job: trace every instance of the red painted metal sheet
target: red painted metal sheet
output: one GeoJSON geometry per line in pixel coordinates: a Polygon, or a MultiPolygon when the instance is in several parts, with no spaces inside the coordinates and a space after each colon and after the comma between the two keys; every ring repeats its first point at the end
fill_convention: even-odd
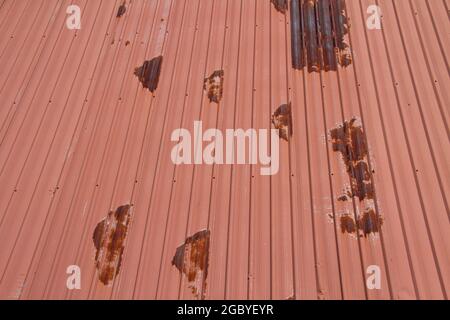
{"type": "MultiPolygon", "coordinates": [[[[317,1],[285,1],[251,0],[0,0],[0,275],[0,299],[448,299],[450,288],[450,216],[449,55],[449,2],[437,0],[350,0],[339,16],[340,0],[321,1],[316,13],[318,45],[325,43],[323,53],[329,61],[333,50],[351,53],[351,61],[338,61],[339,66],[316,71],[308,70],[308,54],[323,55],[311,46],[307,19],[296,24],[298,39],[292,39],[291,17],[303,17],[317,1]],[[263,163],[229,164],[175,164],[182,156],[171,138],[176,129],[186,128],[192,135],[193,157],[196,150],[209,144],[196,139],[195,122],[202,121],[202,133],[212,128],[214,138],[228,129],[274,129],[272,115],[290,105],[286,122],[292,134],[279,139],[279,171],[274,175],[262,176],[263,163]],[[381,29],[368,28],[374,4],[382,10],[381,29]],[[81,10],[81,29],[69,29],[74,4],[81,10]],[[335,37],[347,16],[350,31],[341,34],[347,49],[335,37]],[[380,288],[371,287],[373,267],[379,271],[380,288]],[[293,67],[291,52],[305,61],[293,67]],[[72,267],[79,269],[79,289],[70,286],[78,281],[72,267]]],[[[277,150],[271,142],[268,150],[277,150]]]]}

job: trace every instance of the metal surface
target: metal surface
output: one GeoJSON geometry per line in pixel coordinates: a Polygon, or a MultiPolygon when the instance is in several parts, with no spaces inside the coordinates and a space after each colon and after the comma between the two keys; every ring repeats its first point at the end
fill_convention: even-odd
{"type": "Polygon", "coordinates": [[[450,50],[449,0],[346,0],[351,27],[347,41],[353,55],[351,64],[333,71],[311,72],[293,69],[291,29],[291,5],[285,13],[273,6],[283,1],[253,0],[0,0],[0,298],[7,299],[196,299],[447,299],[450,292],[449,208],[450,180],[449,108],[450,102],[448,54],[450,50]],[[274,122],[286,131],[280,142],[280,167],[277,175],[260,176],[261,165],[175,165],[171,160],[173,130],[181,128],[192,130],[195,121],[202,120],[203,129],[272,129],[274,122]],[[382,9],[382,30],[367,28],[367,9],[375,3],[382,9]],[[67,7],[73,3],[81,8],[81,30],[67,28],[67,7]],[[69,290],[67,268],[74,265],[81,271],[81,289],[69,290]],[[125,237],[111,213],[129,205],[125,237]],[[372,290],[366,284],[374,265],[380,268],[381,289],[372,290]],[[97,245],[101,253],[102,268],[113,267],[107,281],[100,281],[96,260],[97,245]],[[146,72],[135,74],[144,63],[162,55],[164,62],[146,72]],[[139,81],[150,82],[151,91],[139,81]],[[345,132],[334,140],[332,133],[345,132]],[[194,240],[207,233],[207,240],[194,240]]]}

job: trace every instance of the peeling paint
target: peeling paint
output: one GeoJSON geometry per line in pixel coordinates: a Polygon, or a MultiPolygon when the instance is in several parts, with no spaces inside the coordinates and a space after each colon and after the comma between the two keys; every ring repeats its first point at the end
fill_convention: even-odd
{"type": "Polygon", "coordinates": [[[221,101],[223,94],[224,70],[217,70],[212,73],[208,78],[205,78],[204,83],[204,89],[207,93],[208,97],[211,103],[212,102],[218,103],[221,101]]]}
{"type": "Polygon", "coordinates": [[[206,281],[208,272],[209,256],[210,230],[205,230],[199,232],[192,236],[186,239],[185,243],[182,246],[178,247],[172,261],[172,265],[174,266],[187,277],[188,285],[192,290],[193,295],[198,299],[205,299],[206,281]]]}
{"type": "Polygon", "coordinates": [[[162,67],[163,57],[159,56],[149,61],[145,61],[141,67],[136,68],[134,73],[142,84],[144,88],[146,88],[153,93],[154,93],[158,86],[158,84],[162,67]]]}
{"type": "Polygon", "coordinates": [[[283,140],[289,141],[290,137],[293,135],[292,116],[291,103],[285,104],[280,106],[275,112],[272,116],[272,123],[277,130],[278,128],[280,138],[285,139],[283,140]]]}
{"type": "Polygon", "coordinates": [[[116,211],[109,212],[107,217],[98,223],[93,234],[93,242],[96,249],[95,264],[98,271],[98,275],[100,282],[108,286],[118,274],[120,270],[123,251],[124,251],[124,244],[127,233],[130,220],[130,205],[120,206],[116,211]]]}

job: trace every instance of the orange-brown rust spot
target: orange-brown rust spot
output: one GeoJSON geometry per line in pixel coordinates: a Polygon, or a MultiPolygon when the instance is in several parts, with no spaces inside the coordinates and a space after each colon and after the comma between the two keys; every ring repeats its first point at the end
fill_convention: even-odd
{"type": "Polygon", "coordinates": [[[117,15],[116,17],[119,18],[123,16],[126,12],[126,1],[124,1],[121,5],[118,10],[117,15]]]}
{"type": "Polygon", "coordinates": [[[189,285],[195,297],[202,300],[205,298],[207,271],[208,273],[209,255],[210,230],[204,230],[186,239],[185,243],[181,246],[177,248],[175,255],[171,263],[181,272],[186,275],[189,285]]]}
{"type": "Polygon", "coordinates": [[[340,224],[342,233],[347,233],[352,234],[356,232],[356,224],[353,218],[349,215],[343,215],[340,219],[340,224]]]}
{"type": "Polygon", "coordinates": [[[124,249],[124,244],[130,219],[130,205],[120,206],[116,211],[109,212],[107,217],[97,224],[93,234],[93,240],[96,251],[95,259],[100,281],[105,285],[109,285],[116,275],[119,273],[120,269],[122,256],[124,249]]]}
{"type": "Polygon", "coordinates": [[[288,4],[287,0],[271,0],[272,3],[276,9],[278,11],[284,14],[287,12],[288,8],[288,4]]]}
{"type": "Polygon", "coordinates": [[[374,190],[372,180],[373,173],[370,171],[368,163],[368,150],[365,133],[361,126],[356,126],[356,119],[352,119],[351,121],[347,121],[341,126],[331,131],[332,147],[335,152],[340,152],[342,156],[351,181],[352,192],[352,196],[358,197],[361,202],[365,199],[374,199],[374,190]]]}
{"type": "Polygon", "coordinates": [[[277,130],[279,130],[279,135],[280,137],[288,142],[293,133],[291,103],[288,104],[285,104],[279,107],[272,116],[272,123],[277,130]]]}
{"type": "Polygon", "coordinates": [[[383,224],[384,221],[382,217],[378,216],[374,210],[370,209],[371,210],[368,210],[359,218],[358,223],[358,227],[362,232],[365,238],[366,237],[372,233],[379,233],[383,224]]]}
{"type": "Polygon", "coordinates": [[[153,93],[157,88],[159,80],[162,67],[163,57],[159,56],[149,61],[145,61],[141,67],[136,68],[134,73],[142,84],[144,88],[146,88],[153,93]]]}
{"type": "Polygon", "coordinates": [[[212,102],[218,103],[221,101],[223,94],[224,70],[218,70],[213,72],[208,78],[205,78],[204,83],[204,89],[207,93],[208,97],[211,103],[212,102]]]}
{"type": "Polygon", "coordinates": [[[362,216],[358,217],[356,223],[352,216],[346,214],[340,217],[340,223],[341,231],[344,235],[345,233],[352,234],[356,234],[358,229],[360,237],[366,237],[371,234],[379,233],[383,224],[383,218],[377,215],[373,209],[367,209],[362,216]]]}

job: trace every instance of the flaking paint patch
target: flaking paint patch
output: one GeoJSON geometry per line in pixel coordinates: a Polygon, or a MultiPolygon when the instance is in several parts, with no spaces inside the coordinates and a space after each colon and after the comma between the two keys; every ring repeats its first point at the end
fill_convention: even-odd
{"type": "Polygon", "coordinates": [[[172,261],[172,265],[174,266],[187,277],[188,285],[192,290],[193,295],[198,299],[205,299],[206,281],[208,272],[209,256],[210,230],[205,230],[199,232],[192,236],[186,239],[185,243],[179,247],[177,249],[172,261]]]}
{"type": "Polygon", "coordinates": [[[292,114],[291,103],[282,105],[276,110],[272,116],[272,123],[277,130],[279,130],[279,137],[285,140],[288,141],[293,134],[292,118],[292,114]]]}
{"type": "Polygon", "coordinates": [[[210,101],[211,102],[219,103],[221,101],[223,94],[224,71],[222,70],[217,70],[212,73],[208,78],[205,78],[204,83],[204,90],[205,90],[210,101]]]}
{"type": "Polygon", "coordinates": [[[109,212],[106,218],[99,222],[96,227],[93,234],[93,242],[96,249],[95,264],[98,271],[99,281],[105,285],[109,285],[117,275],[120,270],[125,240],[127,235],[128,227],[130,220],[130,205],[126,205],[118,208],[117,210],[109,212]]]}

